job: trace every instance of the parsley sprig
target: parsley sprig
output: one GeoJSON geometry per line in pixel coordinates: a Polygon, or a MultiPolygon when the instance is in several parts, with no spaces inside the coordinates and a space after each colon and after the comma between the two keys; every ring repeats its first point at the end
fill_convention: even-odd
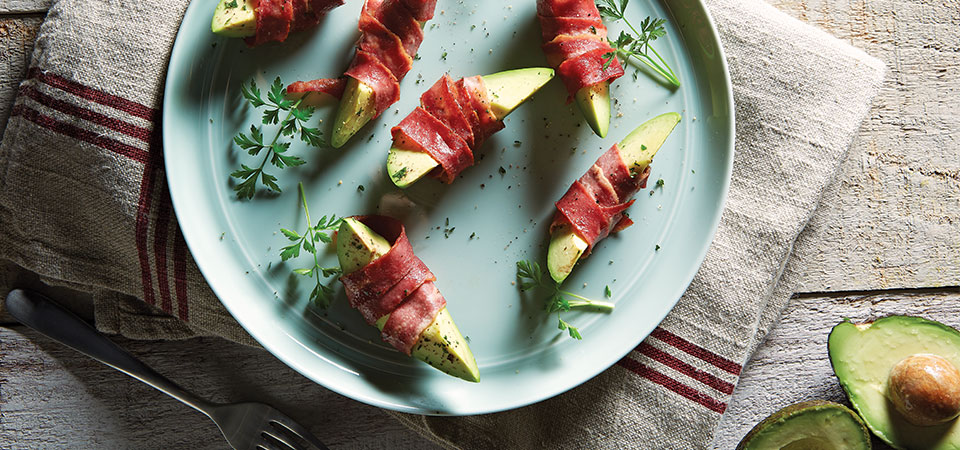
{"type": "Polygon", "coordinates": [[[314,107],[300,106],[303,99],[291,100],[286,98],[286,88],[278,76],[272,84],[265,101],[254,80],[250,81],[249,86],[241,85],[242,95],[253,108],[264,108],[261,120],[263,125],[279,125],[273,139],[267,142],[264,139],[262,126],[251,125],[249,134],[241,133],[234,137],[234,143],[253,157],[266,150],[260,164],[254,168],[241,163],[241,168],[231,173],[231,177],[243,180],[234,187],[239,199],[251,199],[256,192],[258,181],[270,190],[281,193],[276,176],[266,173],[264,169],[268,162],[280,169],[302,165],[306,162],[298,156],[286,154],[292,142],[279,140],[282,137],[290,137],[297,134],[302,141],[313,147],[328,146],[319,129],[306,126],[314,112],[314,107]],[[286,113],[281,120],[281,112],[286,113]]]}
{"type": "Polygon", "coordinates": [[[559,284],[547,276],[545,277],[543,271],[538,263],[525,260],[517,261],[517,277],[520,290],[524,292],[536,288],[543,288],[549,290],[550,294],[545,301],[547,314],[556,312],[558,319],[558,329],[562,331],[566,330],[571,338],[582,340],[582,335],[576,327],[563,320],[560,314],[575,308],[591,307],[604,312],[608,312],[614,309],[614,303],[592,300],[584,297],[561,289],[559,284]]]}
{"type": "Polygon", "coordinates": [[[283,261],[300,256],[300,249],[312,254],[314,264],[310,267],[293,269],[294,273],[308,277],[315,277],[316,285],[310,294],[309,299],[322,307],[328,307],[333,290],[329,285],[323,284],[323,278],[340,275],[342,270],[338,267],[322,267],[320,263],[317,248],[320,244],[332,244],[332,239],[327,232],[338,228],[342,220],[334,215],[322,217],[314,227],[312,224],[302,182],[298,186],[307,223],[307,229],[302,233],[284,228],[280,229],[281,233],[293,243],[282,248],[280,255],[283,261]]]}
{"type": "Polygon", "coordinates": [[[622,20],[632,30],[633,34],[621,31],[616,40],[607,40],[615,50],[603,55],[606,60],[603,67],[604,69],[612,62],[614,57],[618,55],[626,62],[632,57],[643,63],[674,86],[679,87],[680,81],[667,63],[651,45],[653,41],[666,35],[665,25],[666,19],[647,17],[642,21],[638,30],[625,16],[625,8],[630,0],[596,0],[598,9],[601,15],[614,21],[622,20]]]}

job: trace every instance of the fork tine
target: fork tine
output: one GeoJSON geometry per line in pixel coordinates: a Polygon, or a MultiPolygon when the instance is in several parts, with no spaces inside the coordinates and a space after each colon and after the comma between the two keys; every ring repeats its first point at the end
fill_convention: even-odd
{"type": "Polygon", "coordinates": [[[275,417],[271,418],[271,422],[280,426],[312,445],[319,450],[330,450],[322,442],[300,424],[283,414],[277,411],[275,417]]]}
{"type": "Polygon", "coordinates": [[[268,430],[263,430],[262,435],[268,443],[270,439],[266,439],[266,436],[268,436],[274,440],[287,447],[284,450],[294,449],[292,450],[305,450],[307,449],[298,443],[300,442],[293,441],[290,437],[276,431],[268,430]]]}
{"type": "Polygon", "coordinates": [[[287,449],[282,449],[273,443],[266,439],[261,437],[261,439],[254,444],[256,445],[252,445],[253,450],[258,450],[262,449],[267,450],[289,450],[287,449]]]}

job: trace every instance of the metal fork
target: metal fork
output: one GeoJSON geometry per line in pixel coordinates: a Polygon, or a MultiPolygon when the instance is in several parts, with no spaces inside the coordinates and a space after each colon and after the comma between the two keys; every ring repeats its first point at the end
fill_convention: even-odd
{"type": "Polygon", "coordinates": [[[235,449],[262,449],[269,450],[284,449],[305,450],[311,448],[329,450],[320,441],[303,427],[282,413],[263,403],[215,404],[199,398],[184,390],[155,371],[118,346],[81,319],[43,295],[35,292],[17,289],[10,292],[6,298],[7,309],[12,316],[25,325],[63,344],[144,382],[203,413],[215,422],[229,444],[235,449]]]}

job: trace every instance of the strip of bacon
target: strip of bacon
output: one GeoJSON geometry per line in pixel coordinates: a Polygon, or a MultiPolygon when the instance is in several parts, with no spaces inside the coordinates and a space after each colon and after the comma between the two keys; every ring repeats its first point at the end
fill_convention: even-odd
{"type": "Polygon", "coordinates": [[[607,29],[602,24],[598,9],[592,0],[537,0],[537,7],[543,41],[543,49],[549,62],[566,86],[569,94],[568,101],[582,88],[618,78],[624,74],[623,69],[616,57],[609,59],[603,56],[615,51],[607,41],[607,29]]]}
{"type": "Polygon", "coordinates": [[[433,18],[436,0],[366,0],[358,24],[361,34],[354,59],[345,74],[368,86],[373,90],[375,98],[375,111],[373,118],[377,117],[399,99],[399,83],[411,68],[413,58],[423,40],[423,32],[419,23],[433,18]]]}
{"type": "Polygon", "coordinates": [[[433,283],[437,278],[413,252],[402,223],[395,219],[385,216],[370,215],[354,217],[390,242],[391,246],[389,251],[362,268],[340,277],[351,306],[358,309],[370,325],[375,324],[382,316],[390,315],[381,332],[383,339],[405,354],[410,355],[413,347],[422,332],[435,318],[446,302],[433,283]]]}
{"type": "Polygon", "coordinates": [[[462,170],[474,163],[473,150],[480,146],[490,135],[504,127],[503,121],[498,120],[490,108],[490,100],[482,76],[467,77],[456,82],[446,73],[434,85],[421,95],[421,107],[417,108],[391,130],[395,148],[428,153],[440,166],[430,174],[445,183],[451,183],[462,170]]]}
{"type": "Polygon", "coordinates": [[[286,40],[290,32],[302,31],[315,27],[326,13],[343,4],[345,0],[260,0],[256,7],[256,32],[254,36],[244,39],[247,45],[253,47],[269,42],[282,42],[286,40]]]}
{"type": "Polygon", "coordinates": [[[612,232],[620,231],[634,223],[623,213],[633,202],[632,197],[645,186],[650,173],[649,166],[641,173],[632,178],[629,170],[620,157],[617,144],[614,144],[608,151],[601,155],[591,168],[571,186],[561,199],[555,204],[558,210],[551,225],[551,230],[564,224],[570,224],[577,235],[589,244],[582,257],[588,256],[594,245],[612,232]]]}

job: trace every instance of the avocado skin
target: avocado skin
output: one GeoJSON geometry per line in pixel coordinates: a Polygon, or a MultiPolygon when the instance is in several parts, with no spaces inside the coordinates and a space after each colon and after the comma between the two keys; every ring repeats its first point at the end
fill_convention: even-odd
{"type": "MultiPolygon", "coordinates": [[[[893,366],[908,354],[898,354],[896,345],[891,344],[882,354],[875,354],[875,359],[890,359],[883,370],[875,378],[882,381],[882,393],[865,390],[865,382],[857,380],[864,375],[855,373],[856,368],[843,359],[848,356],[844,349],[850,339],[860,339],[866,341],[865,334],[892,327],[902,334],[900,343],[915,343],[923,337],[950,347],[953,352],[960,353],[960,331],[942,323],[920,317],[892,315],[874,321],[855,324],[847,318],[834,326],[828,338],[828,351],[832,368],[855,410],[859,413],[868,429],[877,437],[895,449],[930,449],[935,450],[960,449],[960,425],[956,420],[933,426],[922,427],[911,424],[900,414],[886,397],[887,379],[893,366]],[[870,394],[883,402],[883,410],[889,417],[879,417],[870,406],[870,394]]],[[[925,349],[914,353],[931,353],[945,358],[960,369],[960,362],[949,355],[925,349]]],[[[861,342],[854,347],[859,347],[869,342],[861,342]]]]}
{"type": "MultiPolygon", "coordinates": [[[[832,402],[820,400],[814,400],[797,403],[786,407],[772,414],[752,428],[737,446],[735,450],[767,450],[767,447],[761,447],[753,441],[772,427],[783,426],[789,422],[796,421],[801,418],[824,412],[835,411],[841,413],[838,417],[855,422],[859,432],[850,436],[860,447],[835,447],[839,450],[871,449],[870,435],[861,419],[855,413],[845,406],[832,402]]],[[[813,429],[809,438],[815,438],[822,435],[822,428],[813,429]]]]}

